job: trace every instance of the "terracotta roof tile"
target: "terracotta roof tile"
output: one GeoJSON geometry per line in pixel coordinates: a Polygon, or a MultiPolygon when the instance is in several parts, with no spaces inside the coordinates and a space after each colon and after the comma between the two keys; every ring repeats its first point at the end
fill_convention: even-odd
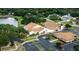
{"type": "Polygon", "coordinates": [[[41,26],[37,24],[30,22],[32,23],[27,24],[25,27],[26,30],[30,31],[39,32],[43,30],[44,28],[41,26]]]}
{"type": "Polygon", "coordinates": [[[47,21],[42,24],[47,28],[51,30],[58,30],[59,29],[59,25],[56,23],[52,21],[47,21]]]}
{"type": "Polygon", "coordinates": [[[61,40],[65,42],[70,42],[74,40],[76,35],[74,33],[70,32],[57,32],[59,33],[54,33],[55,36],[61,40]]]}

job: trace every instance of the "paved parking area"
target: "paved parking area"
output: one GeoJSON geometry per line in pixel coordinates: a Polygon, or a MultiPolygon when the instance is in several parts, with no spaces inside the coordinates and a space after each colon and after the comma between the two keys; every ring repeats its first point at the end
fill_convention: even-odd
{"type": "Polygon", "coordinates": [[[27,51],[38,51],[38,49],[35,45],[34,46],[32,42],[28,42],[30,43],[26,43],[23,45],[27,51]]]}
{"type": "Polygon", "coordinates": [[[75,45],[79,45],[79,41],[74,41],[76,42],[70,42],[72,43],[65,44],[63,48],[64,48],[64,51],[74,51],[74,47],[75,45]]]}
{"type": "Polygon", "coordinates": [[[37,38],[40,40],[38,40],[33,42],[29,42],[22,45],[25,47],[26,51],[53,51],[57,50],[55,47],[55,43],[52,42],[52,43],[48,40],[50,39],[46,39],[46,38],[42,36],[42,37],[37,38]]]}

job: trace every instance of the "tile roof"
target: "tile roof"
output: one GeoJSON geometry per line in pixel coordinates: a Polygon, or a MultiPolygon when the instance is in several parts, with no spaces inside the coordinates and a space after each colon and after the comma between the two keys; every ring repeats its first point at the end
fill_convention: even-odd
{"type": "Polygon", "coordinates": [[[58,30],[59,29],[59,25],[53,21],[47,21],[42,24],[47,28],[51,30],[58,30]]]}
{"type": "Polygon", "coordinates": [[[27,29],[28,31],[32,31],[32,28],[36,26],[37,24],[31,22],[31,23],[28,24],[24,26],[26,30],[27,29]]]}
{"type": "Polygon", "coordinates": [[[39,27],[37,28],[33,28],[32,31],[39,32],[43,30],[45,28],[39,27]]]}
{"type": "Polygon", "coordinates": [[[37,24],[30,22],[32,23],[28,23],[30,24],[25,25],[25,29],[27,29],[29,31],[39,32],[43,30],[44,28],[41,26],[37,24]]]}
{"type": "Polygon", "coordinates": [[[55,36],[61,40],[65,42],[71,42],[75,40],[73,39],[77,38],[75,36],[77,35],[71,32],[58,32],[53,34],[55,35],[55,36]]]}

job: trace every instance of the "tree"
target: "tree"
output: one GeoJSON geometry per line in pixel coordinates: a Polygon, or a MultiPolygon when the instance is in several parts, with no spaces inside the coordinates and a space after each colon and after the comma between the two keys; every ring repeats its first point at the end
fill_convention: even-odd
{"type": "Polygon", "coordinates": [[[61,48],[61,43],[59,42],[57,42],[56,45],[58,48],[61,48]]]}
{"type": "Polygon", "coordinates": [[[14,45],[13,42],[15,38],[18,38],[18,29],[12,25],[7,24],[7,25],[2,24],[1,26],[0,24],[0,47],[1,47],[8,44],[10,41],[12,43],[11,46],[14,45]]]}
{"type": "Polygon", "coordinates": [[[66,28],[70,28],[73,27],[69,24],[66,24],[65,26],[66,28]]]}
{"type": "Polygon", "coordinates": [[[74,48],[75,51],[79,51],[79,45],[75,45],[74,48]]]}
{"type": "Polygon", "coordinates": [[[53,15],[49,15],[48,17],[50,20],[57,21],[61,21],[61,20],[60,16],[56,14],[51,14],[53,15]]]}
{"type": "Polygon", "coordinates": [[[21,23],[26,25],[27,24],[31,22],[38,23],[45,22],[46,21],[43,16],[38,15],[34,15],[30,14],[31,15],[26,15],[22,18],[24,18],[21,23]]]}
{"type": "Polygon", "coordinates": [[[0,35],[0,49],[1,51],[1,47],[7,45],[9,43],[9,39],[8,36],[5,35],[5,33],[1,34],[0,35]]]}
{"type": "Polygon", "coordinates": [[[23,9],[19,8],[0,8],[0,13],[1,15],[5,15],[9,13],[14,13],[15,16],[23,16],[28,14],[29,13],[33,14],[34,15],[38,15],[38,14],[42,15],[46,17],[51,14],[55,14],[53,13],[63,15],[70,13],[72,16],[76,16],[75,17],[79,15],[79,9],[77,8],[73,9],[75,8],[42,8],[44,9],[40,8],[21,8],[23,9]]]}
{"type": "Polygon", "coordinates": [[[19,29],[19,38],[23,38],[22,39],[26,37],[28,36],[26,35],[30,33],[24,29],[25,28],[19,27],[18,31],[19,29]]]}

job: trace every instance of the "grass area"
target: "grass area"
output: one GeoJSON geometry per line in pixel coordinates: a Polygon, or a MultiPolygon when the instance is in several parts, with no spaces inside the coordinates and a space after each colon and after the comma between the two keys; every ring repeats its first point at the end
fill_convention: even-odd
{"type": "Polygon", "coordinates": [[[54,36],[52,35],[54,34],[49,33],[48,35],[47,33],[47,37],[51,40],[53,40],[58,39],[54,36]]]}
{"type": "MultiPolygon", "coordinates": [[[[23,19],[23,17],[21,16],[13,16],[18,22],[18,27],[22,27],[23,25],[22,26],[21,22],[23,19]]],[[[35,39],[37,37],[34,35],[32,36],[27,36],[29,37],[25,36],[24,39],[26,41],[27,41],[35,39]]]]}
{"type": "Polygon", "coordinates": [[[56,23],[63,21],[61,20],[54,20],[56,23]]]}
{"type": "Polygon", "coordinates": [[[79,32],[79,28],[77,27],[73,26],[67,29],[74,31],[72,32],[76,31],[74,32],[79,32]]]}
{"type": "Polygon", "coordinates": [[[25,41],[35,40],[36,38],[36,36],[29,36],[25,38],[25,41]]]}
{"type": "Polygon", "coordinates": [[[18,21],[18,25],[19,27],[22,26],[21,22],[23,19],[23,17],[21,16],[12,16],[18,21]]]}
{"type": "Polygon", "coordinates": [[[74,26],[67,28],[70,30],[76,29],[73,27],[74,26]]]}

